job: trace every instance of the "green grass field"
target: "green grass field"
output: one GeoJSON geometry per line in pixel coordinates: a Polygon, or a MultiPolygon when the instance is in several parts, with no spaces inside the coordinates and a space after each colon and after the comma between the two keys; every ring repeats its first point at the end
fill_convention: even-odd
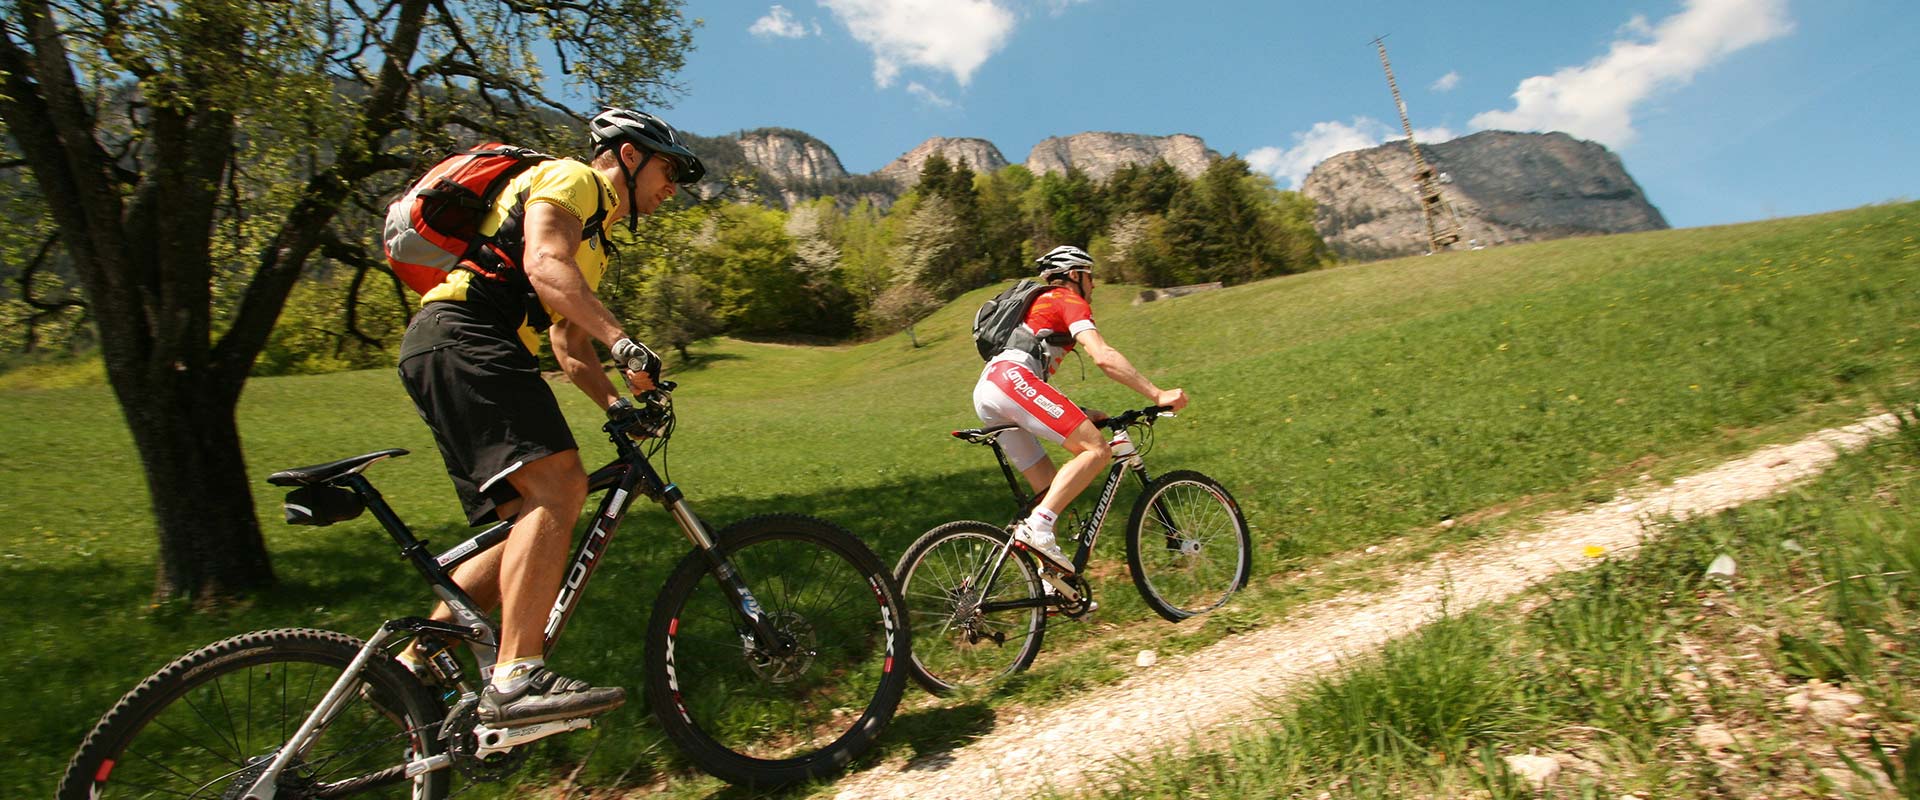
{"type": "MultiPolygon", "coordinates": [[[[1188,413],[1162,424],[1149,467],[1202,469],[1232,488],[1248,513],[1257,547],[1253,588],[1228,611],[1198,625],[1152,624],[1126,578],[1117,536],[1102,544],[1099,621],[1119,624],[1120,634],[1056,625],[1032,673],[958,707],[907,710],[890,738],[892,748],[932,748],[956,735],[954,719],[989,725],[993,705],[1035,702],[1118,675],[1117,654],[1144,643],[1177,651],[1280,615],[1293,602],[1338,580],[1292,578],[1325,557],[1401,537],[1470,537],[1529,513],[1605,497],[1644,473],[1661,476],[1920,396],[1920,203],[1745,225],[1573,240],[1339,268],[1134,307],[1127,287],[1101,287],[1094,306],[1106,337],[1164,386],[1184,386],[1195,399],[1188,413]],[[1466,522],[1442,533],[1433,526],[1448,517],[1466,522]]],[[[272,593],[214,614],[149,605],[155,544],[137,459],[110,393],[71,370],[0,376],[0,507],[11,524],[0,536],[6,646],[0,653],[0,710],[13,722],[0,735],[0,794],[43,796],[91,722],[139,678],[191,647],[244,630],[298,624],[367,635],[383,618],[422,611],[428,596],[370,519],[317,530],[279,524],[280,493],[260,482],[255,497],[282,585],[272,593]]],[[[989,454],[944,435],[973,423],[967,397],[979,365],[965,331],[982,289],[920,323],[918,350],[903,335],[848,348],[807,348],[720,341],[696,349],[697,362],[675,369],[681,425],[666,464],[699,513],[717,524],[774,510],[815,514],[846,524],[891,562],[919,532],[956,517],[1003,521],[1010,502],[989,454]]],[[[252,475],[392,446],[415,454],[374,468],[370,475],[411,525],[444,547],[466,533],[436,451],[390,370],[252,380],[239,410],[252,475]]],[[[662,513],[637,514],[614,546],[553,661],[566,673],[630,686],[638,677],[646,612],[667,569],[687,548],[662,513]]],[[[592,751],[582,782],[648,781],[681,768],[635,703],[589,733],[555,740],[525,775],[534,782],[592,751]]],[[[1119,411],[1143,400],[1070,360],[1056,383],[1083,404],[1119,411]]],[[[590,463],[610,454],[586,400],[568,386],[555,386],[590,463]]]]}
{"type": "Polygon", "coordinates": [[[1779,498],[1669,528],[1636,552],[1557,579],[1519,599],[1439,621],[1275,702],[1267,727],[1200,755],[1138,759],[1092,798],[1301,797],[1375,798],[1476,796],[1496,800],[1531,798],[1920,797],[1920,577],[1920,409],[1908,408],[1899,431],[1838,462],[1826,475],[1779,498]],[[1542,794],[1509,770],[1503,757],[1517,754],[1560,755],[1561,773],[1542,794]],[[1737,565],[1732,579],[1712,579],[1704,573],[1722,555],[1737,565]]]}

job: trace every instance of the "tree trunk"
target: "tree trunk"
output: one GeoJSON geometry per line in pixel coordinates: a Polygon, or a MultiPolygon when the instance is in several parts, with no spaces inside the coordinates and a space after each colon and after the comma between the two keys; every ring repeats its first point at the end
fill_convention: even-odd
{"type": "Polygon", "coordinates": [[[275,578],[255,512],[235,415],[237,389],[194,370],[160,367],[141,370],[141,376],[122,391],[122,408],[143,464],[159,537],[155,599],[184,598],[199,604],[242,595],[273,585],[275,578]]]}

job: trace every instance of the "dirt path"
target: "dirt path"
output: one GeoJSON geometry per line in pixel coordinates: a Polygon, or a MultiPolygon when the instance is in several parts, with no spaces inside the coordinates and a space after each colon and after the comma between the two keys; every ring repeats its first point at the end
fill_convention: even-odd
{"type": "Polygon", "coordinates": [[[1636,545],[1648,530],[1647,522],[1664,517],[1685,518],[1716,512],[1771,495],[1826,468],[1842,449],[1853,449],[1897,425],[1887,414],[1760,451],[1653,491],[1626,496],[1586,512],[1550,515],[1527,532],[1494,538],[1468,550],[1414,565],[1393,590],[1335,598],[1298,609],[1283,625],[1226,639],[1201,651],[1163,661],[1110,688],[996,726],[991,735],[952,751],[881,765],[840,782],[835,799],[1026,797],[1051,784],[1056,790],[1080,787],[1119,760],[1219,737],[1263,713],[1260,699],[1282,694],[1306,678],[1335,668],[1338,658],[1366,651],[1414,630],[1433,616],[1445,590],[1450,609],[1460,610],[1505,598],[1546,577],[1597,562],[1585,554],[1590,546],[1612,553],[1636,545]]]}

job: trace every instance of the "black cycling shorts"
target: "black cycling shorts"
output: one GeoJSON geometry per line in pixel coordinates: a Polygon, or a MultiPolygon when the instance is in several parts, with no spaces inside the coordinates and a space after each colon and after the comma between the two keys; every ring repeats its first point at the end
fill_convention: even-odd
{"type": "Polygon", "coordinates": [[[403,384],[432,432],[471,525],[485,525],[497,519],[495,509],[518,496],[506,476],[532,461],[578,447],[551,389],[540,374],[538,362],[515,335],[518,321],[501,318],[482,303],[434,302],[423,307],[410,324],[402,342],[398,365],[403,384]]]}

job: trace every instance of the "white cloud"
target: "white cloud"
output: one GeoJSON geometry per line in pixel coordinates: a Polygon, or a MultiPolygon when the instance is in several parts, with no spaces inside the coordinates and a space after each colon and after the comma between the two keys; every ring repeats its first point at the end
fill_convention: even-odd
{"type": "Polygon", "coordinates": [[[1635,139],[1633,108],[1661,89],[1687,84],[1695,74],[1741,49],[1785,35],[1794,27],[1786,12],[1786,0],[1687,0],[1684,10],[1653,25],[1638,15],[1623,25],[1607,53],[1581,66],[1564,68],[1551,75],[1525,78],[1513,93],[1514,109],[1483,112],[1469,121],[1476,129],[1557,130],[1620,149],[1635,139]]]}
{"type": "Polygon", "coordinates": [[[1049,14],[1056,17],[1063,15],[1067,10],[1073,6],[1083,4],[1090,0],[1045,0],[1044,4],[1049,14]]]}
{"type": "MultiPolygon", "coordinates": [[[[808,35],[808,28],[795,18],[793,14],[779,4],[774,4],[766,15],[755,21],[749,29],[750,34],[763,38],[801,38],[808,35]]],[[[813,27],[817,36],[818,26],[816,22],[813,27]]]]}
{"type": "Polygon", "coordinates": [[[913,67],[948,72],[962,86],[968,84],[975,70],[1006,43],[1014,27],[1015,15],[992,0],[820,0],[850,31],[855,39],[868,46],[874,54],[874,80],[882,89],[893,84],[903,68],[913,67]]]}
{"type": "Polygon", "coordinates": [[[1450,71],[1434,82],[1431,86],[1432,90],[1440,92],[1446,92],[1456,88],[1460,81],[1460,74],[1456,71],[1450,71]]]}
{"type": "MultiPolygon", "coordinates": [[[[1246,159],[1251,169],[1271,175],[1290,187],[1298,187],[1312,168],[1327,158],[1340,153],[1374,147],[1384,142],[1406,138],[1402,130],[1365,116],[1353,118],[1351,124],[1332,121],[1315,123],[1307,132],[1294,134],[1294,147],[1284,149],[1270,146],[1258,148],[1248,153],[1246,159]]],[[[1415,129],[1415,135],[1421,144],[1433,144],[1455,138],[1451,131],[1443,127],[1415,129]]]]}
{"type": "Polygon", "coordinates": [[[938,94],[918,82],[911,81],[906,85],[906,90],[928,104],[943,109],[949,109],[954,107],[953,101],[938,94]]]}

